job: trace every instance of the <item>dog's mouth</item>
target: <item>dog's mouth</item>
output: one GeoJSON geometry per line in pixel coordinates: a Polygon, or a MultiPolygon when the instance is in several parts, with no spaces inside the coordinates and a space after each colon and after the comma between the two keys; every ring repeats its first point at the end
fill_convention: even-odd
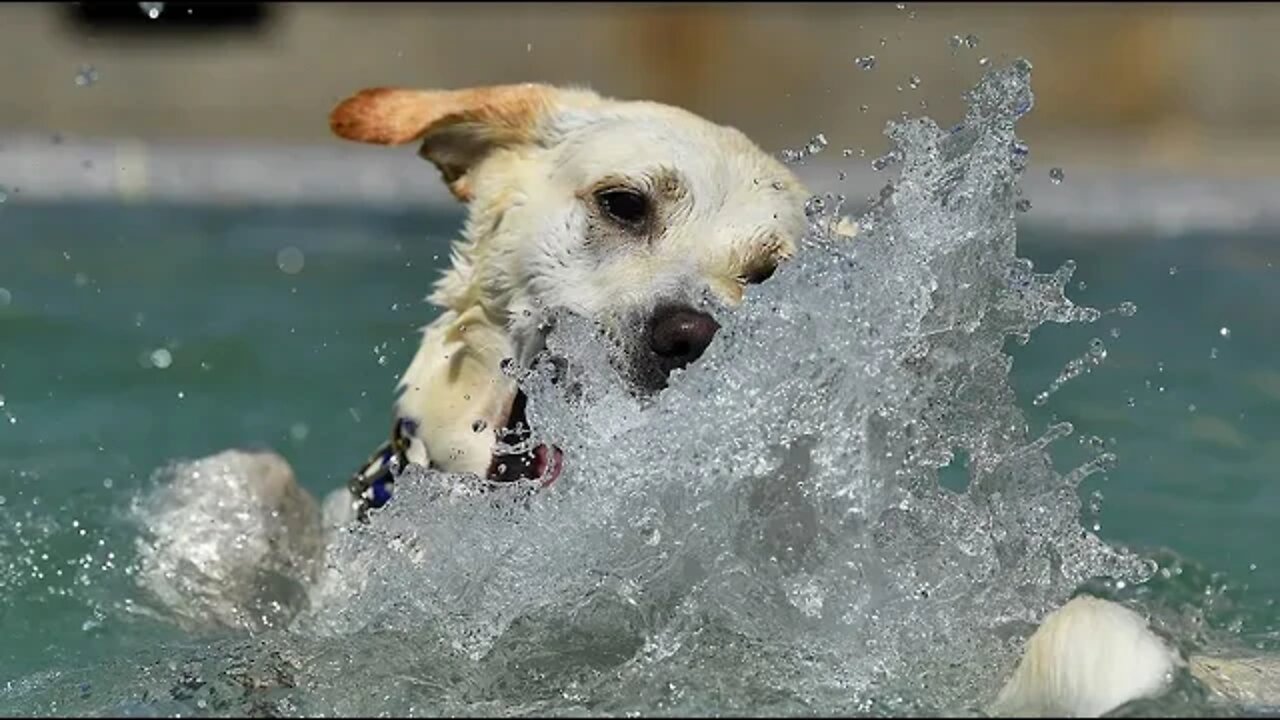
{"type": "Polygon", "coordinates": [[[523,391],[517,390],[505,425],[497,430],[496,436],[498,443],[487,476],[489,481],[502,484],[526,480],[538,481],[541,487],[549,486],[559,477],[563,462],[563,452],[557,448],[542,444],[534,446],[531,437],[532,433],[525,413],[527,399],[523,391]]]}

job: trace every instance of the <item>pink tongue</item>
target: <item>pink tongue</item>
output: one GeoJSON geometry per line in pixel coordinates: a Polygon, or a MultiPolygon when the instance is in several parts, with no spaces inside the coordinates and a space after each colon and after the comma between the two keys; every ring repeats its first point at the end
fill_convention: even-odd
{"type": "Polygon", "coordinates": [[[545,445],[540,445],[535,450],[535,474],[542,479],[541,487],[546,487],[553,483],[560,475],[563,464],[563,452],[557,448],[549,448],[545,445]]]}

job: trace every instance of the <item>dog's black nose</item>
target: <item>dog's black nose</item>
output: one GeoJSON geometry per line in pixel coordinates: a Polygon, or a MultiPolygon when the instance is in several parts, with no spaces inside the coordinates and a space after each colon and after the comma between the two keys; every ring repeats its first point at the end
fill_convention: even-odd
{"type": "Polygon", "coordinates": [[[652,317],[649,330],[649,345],[667,371],[686,366],[699,358],[710,344],[719,327],[715,319],[708,314],[686,307],[675,306],[658,309],[652,317]]]}

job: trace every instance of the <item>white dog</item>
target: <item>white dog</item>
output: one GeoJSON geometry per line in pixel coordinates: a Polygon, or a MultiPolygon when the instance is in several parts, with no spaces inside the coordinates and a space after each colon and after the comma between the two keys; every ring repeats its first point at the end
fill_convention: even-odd
{"type": "Polygon", "coordinates": [[[353,481],[360,511],[388,500],[392,459],[431,465],[445,471],[476,473],[498,483],[526,477],[553,481],[558,470],[559,451],[543,447],[522,455],[494,453],[499,441],[512,445],[523,436],[523,397],[502,369],[504,361],[526,365],[543,346],[545,308],[560,308],[599,321],[618,343],[624,372],[640,393],[661,390],[670,371],[696,360],[712,340],[718,324],[699,306],[704,292],[729,305],[740,302],[746,285],[763,280],[792,252],[803,230],[805,190],[788,169],[734,129],[715,125],[684,111],[655,103],[611,101],[586,90],[564,90],[533,84],[452,91],[368,89],[340,104],[331,114],[331,128],[344,139],[381,144],[421,143],[421,155],[436,165],[453,194],[469,206],[465,237],[431,298],[444,312],[425,331],[422,344],[401,382],[393,439],[353,481]]]}
{"type": "MultiPolygon", "coordinates": [[[[429,327],[401,383],[392,438],[342,491],[325,502],[327,522],[342,523],[390,500],[395,464],[413,462],[452,472],[474,473],[496,484],[527,478],[550,484],[559,472],[559,450],[543,447],[518,453],[508,448],[525,437],[523,397],[503,365],[526,365],[543,348],[545,308],[562,308],[599,321],[616,343],[618,365],[638,393],[661,391],[671,371],[696,361],[719,328],[702,304],[707,297],[731,306],[740,302],[749,285],[763,281],[793,252],[805,226],[803,208],[809,193],[790,171],[739,132],[663,104],[609,100],[590,91],[529,84],[458,90],[369,89],[341,102],[331,114],[331,129],[347,140],[386,145],[419,143],[421,155],[438,168],[452,193],[469,207],[465,233],[431,299],[443,312],[429,327]]],[[[1078,598],[1059,610],[1033,635],[1018,669],[989,710],[999,714],[1098,715],[1128,701],[1160,693],[1183,661],[1133,611],[1093,598],[1078,598]]],[[[286,466],[249,457],[270,470],[276,482],[244,489],[259,507],[276,508],[295,494],[286,466]]],[[[302,564],[295,574],[305,583],[315,565],[302,564]]],[[[1239,679],[1241,671],[1217,663],[1221,674],[1239,679]]],[[[1191,663],[1212,684],[1202,659],[1191,663]]],[[[237,584],[218,575],[220,591],[237,584]]]]}

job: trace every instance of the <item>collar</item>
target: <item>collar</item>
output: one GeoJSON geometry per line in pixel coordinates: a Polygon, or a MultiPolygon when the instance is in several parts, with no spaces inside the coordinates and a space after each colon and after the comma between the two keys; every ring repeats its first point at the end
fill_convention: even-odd
{"type": "MultiPolygon", "coordinates": [[[[391,438],[376,450],[348,482],[348,489],[352,496],[358,520],[367,523],[369,511],[385,506],[392,498],[395,478],[408,463],[407,454],[419,427],[416,421],[400,417],[393,423],[391,438]]],[[[490,479],[481,486],[487,489],[510,485],[512,481],[490,479]]],[[[554,476],[543,482],[538,489],[546,488],[554,481],[554,476]]]]}
{"type": "Polygon", "coordinates": [[[406,455],[412,439],[418,428],[418,424],[411,420],[400,418],[393,423],[391,438],[374,452],[348,482],[348,488],[354,499],[358,520],[367,522],[369,510],[380,508],[390,501],[396,476],[406,464],[406,455]]]}

